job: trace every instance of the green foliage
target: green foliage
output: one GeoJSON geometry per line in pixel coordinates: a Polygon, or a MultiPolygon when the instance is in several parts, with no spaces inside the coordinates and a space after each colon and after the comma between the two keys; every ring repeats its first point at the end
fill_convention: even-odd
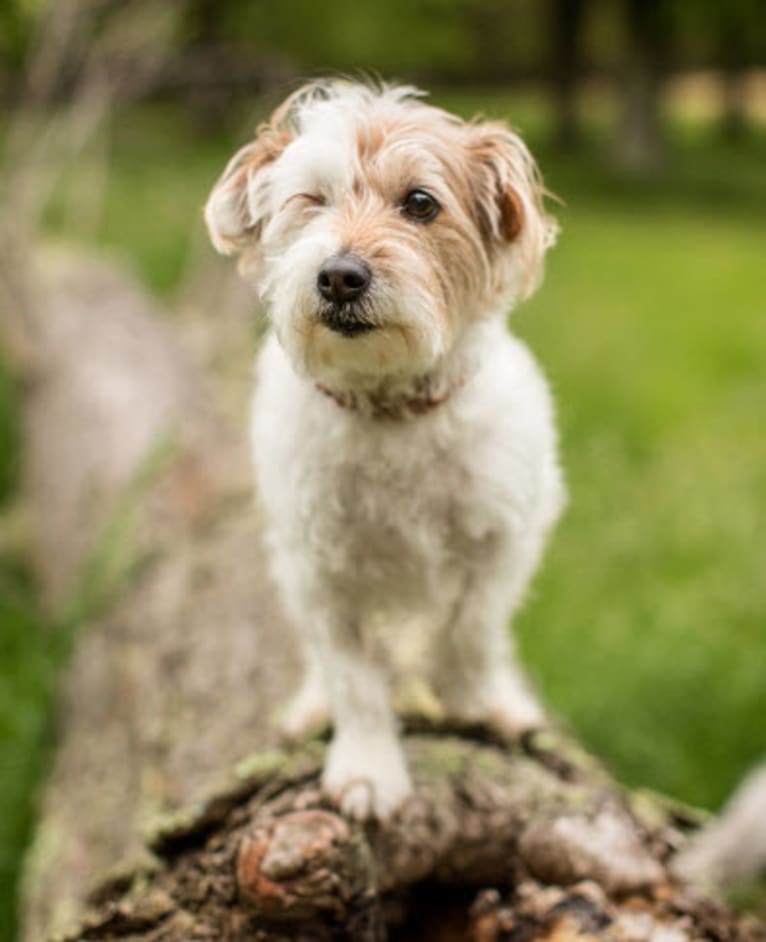
{"type": "MultiPolygon", "coordinates": [[[[473,83],[493,76],[546,71],[549,56],[548,33],[549,4],[526,0],[387,0],[374,4],[361,4],[351,0],[325,0],[320,9],[310,0],[286,0],[275,6],[268,0],[241,0],[216,7],[220,15],[208,21],[218,38],[226,37],[249,46],[263,55],[285,59],[302,71],[377,69],[393,76],[442,75],[473,83]]],[[[677,66],[708,67],[719,63],[722,34],[737,36],[737,54],[745,64],[762,63],[766,54],[766,26],[760,0],[662,0],[657,4],[671,62],[677,66]]],[[[622,68],[626,42],[623,5],[603,0],[586,0],[581,52],[586,70],[622,68]]]]}
{"type": "Polygon", "coordinates": [[[96,238],[101,249],[120,252],[127,261],[134,266],[152,289],[162,294],[168,294],[183,275],[190,251],[203,243],[202,209],[207,193],[233,150],[252,132],[256,119],[251,117],[236,134],[203,134],[183,122],[176,111],[165,106],[118,116],[109,132],[110,140],[103,145],[110,161],[110,175],[101,206],[91,218],[84,218],[80,196],[92,180],[99,178],[98,168],[90,165],[87,153],[71,169],[48,210],[47,224],[50,231],[85,241],[96,238]],[[151,206],[151,218],[147,225],[146,206],[151,206]]]}
{"type": "Polygon", "coordinates": [[[766,391],[759,354],[766,343],[763,291],[757,284],[766,242],[761,226],[683,209],[627,217],[574,206],[565,216],[565,237],[551,261],[546,288],[517,321],[549,368],[556,387],[572,504],[521,626],[526,661],[535,665],[547,699],[630,784],[648,784],[700,805],[716,806],[764,747],[761,726],[766,707],[766,591],[761,587],[766,555],[758,524],[766,491],[766,440],[760,431],[766,391]]]}
{"type": "Polygon", "coordinates": [[[56,642],[37,610],[32,586],[25,573],[9,560],[0,557],[0,805],[4,812],[0,815],[0,939],[12,940],[14,936],[15,885],[22,853],[28,841],[35,812],[36,786],[44,768],[49,726],[49,716],[59,659],[56,642]]]}
{"type": "Polygon", "coordinates": [[[666,0],[669,4],[674,34],[676,38],[676,57],[681,65],[697,67],[726,64],[721,60],[732,59],[745,67],[762,64],[766,56],[766,20],[761,0],[735,0],[723,3],[713,0],[666,0]]]}
{"type": "MultiPolygon", "coordinates": [[[[125,33],[131,16],[151,14],[136,27],[145,42],[161,40],[168,54],[195,46],[232,44],[266,64],[289,69],[304,77],[328,71],[376,71],[403,79],[439,78],[468,84],[496,80],[513,75],[544,74],[550,70],[550,3],[533,0],[382,0],[373,4],[347,0],[324,0],[320,8],[313,0],[189,0],[181,5],[152,10],[149,4],[94,5],[89,14],[95,34],[122,18],[125,33]]],[[[766,25],[760,0],[662,0],[657,4],[669,60],[674,67],[708,67],[720,65],[722,55],[749,66],[766,60],[766,25]]],[[[625,5],[602,0],[584,0],[583,34],[578,43],[584,71],[621,69],[624,65],[627,36],[624,21],[625,5]]],[[[35,21],[51,0],[6,0],[0,6],[0,71],[18,72],[32,44],[35,21]]]]}
{"type": "Polygon", "coordinates": [[[383,69],[393,73],[410,73],[424,62],[445,66],[465,64],[469,54],[464,36],[459,33],[459,24],[454,16],[434,16],[429,3],[391,0],[384,4],[366,5],[350,0],[333,0],[329,7],[320,8],[310,0],[291,0],[275,9],[266,0],[250,5],[247,16],[242,18],[240,36],[254,40],[263,52],[283,51],[303,68],[325,70],[383,69]]]}
{"type": "Polygon", "coordinates": [[[29,43],[37,4],[30,3],[19,0],[8,0],[0,4],[0,67],[4,63],[9,67],[17,69],[21,66],[29,43]]]}
{"type": "Polygon", "coordinates": [[[247,3],[228,3],[216,17],[194,17],[192,38],[200,42],[206,33],[250,47],[265,57],[287,61],[303,72],[380,70],[389,75],[410,76],[430,72],[444,75],[480,77],[490,62],[497,68],[528,68],[540,60],[542,48],[540,5],[531,0],[418,0],[388,0],[375,4],[361,4],[353,0],[329,0],[320,7],[309,0],[291,0],[275,5],[268,0],[253,0],[247,3]]]}
{"type": "MultiPolygon", "coordinates": [[[[0,815],[0,939],[12,939],[14,935],[14,887],[21,854],[27,842],[34,814],[35,784],[39,779],[44,763],[44,745],[51,700],[59,658],[59,641],[45,630],[44,621],[38,612],[33,587],[28,576],[16,561],[4,556],[0,546],[0,807],[3,811],[0,815]]],[[[11,376],[0,360],[0,528],[3,524],[2,513],[15,488],[18,468],[18,433],[15,395],[11,376]]]]}

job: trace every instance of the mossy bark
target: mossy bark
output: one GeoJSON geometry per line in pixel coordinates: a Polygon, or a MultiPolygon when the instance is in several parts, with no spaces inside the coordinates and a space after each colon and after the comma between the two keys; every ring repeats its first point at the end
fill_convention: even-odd
{"type": "Polygon", "coordinates": [[[473,939],[477,942],[516,938],[576,938],[631,942],[702,939],[763,940],[762,930],[674,883],[665,869],[689,823],[684,811],[653,803],[648,817],[636,812],[630,797],[567,738],[539,733],[518,744],[494,742],[480,729],[434,730],[406,735],[406,749],[415,780],[415,794],[391,823],[363,826],[346,821],[323,798],[318,781],[324,747],[315,741],[293,752],[260,754],[233,771],[229,784],[197,806],[158,822],[147,840],[153,861],[107,878],[90,894],[89,909],[65,942],[92,942],[117,938],[158,942],[281,940],[473,939]]]}

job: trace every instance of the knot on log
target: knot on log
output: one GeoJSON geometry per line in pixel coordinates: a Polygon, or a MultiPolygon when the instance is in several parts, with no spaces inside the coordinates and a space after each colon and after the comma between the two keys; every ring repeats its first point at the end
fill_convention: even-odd
{"type": "Polygon", "coordinates": [[[260,823],[241,838],[236,863],[236,879],[240,899],[256,914],[271,919],[298,920],[323,913],[340,922],[346,921],[352,911],[363,908],[376,898],[376,883],[372,856],[364,835],[339,816],[323,810],[313,809],[292,812],[260,823]]]}
{"type": "Polygon", "coordinates": [[[595,880],[609,892],[617,894],[633,891],[660,883],[664,877],[664,870],[658,861],[652,858],[640,841],[634,824],[617,805],[611,804],[592,815],[567,814],[556,817],[534,819],[525,829],[519,843],[520,853],[532,875],[546,883],[566,886],[587,879],[595,880]]]}

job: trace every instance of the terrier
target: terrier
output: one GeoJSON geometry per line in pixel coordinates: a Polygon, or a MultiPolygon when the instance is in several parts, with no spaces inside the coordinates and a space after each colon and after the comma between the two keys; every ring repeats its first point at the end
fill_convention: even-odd
{"type": "Polygon", "coordinates": [[[466,122],[424,102],[417,89],[323,80],[293,94],[230,161],[208,200],[204,216],[216,249],[239,258],[239,272],[257,289],[274,328],[259,354],[252,414],[252,439],[258,489],[266,506],[273,573],[288,613],[303,637],[304,684],[287,711],[286,728],[295,736],[332,715],[334,730],[323,774],[323,789],[349,817],[389,818],[413,790],[388,691],[391,654],[409,643],[415,630],[429,641],[424,672],[446,715],[465,721],[490,722],[513,734],[540,724],[545,716],[514,660],[508,621],[520,602],[564,502],[553,410],[545,379],[527,348],[505,331],[507,311],[539,285],[545,251],[555,241],[556,225],[543,208],[544,191],[538,168],[522,140],[502,122],[466,122]]]}

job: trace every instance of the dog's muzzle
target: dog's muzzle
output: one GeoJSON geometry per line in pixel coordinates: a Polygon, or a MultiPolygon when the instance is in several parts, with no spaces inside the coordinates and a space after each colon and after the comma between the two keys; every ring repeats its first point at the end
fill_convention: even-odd
{"type": "Polygon", "coordinates": [[[363,315],[362,302],[372,280],[372,274],[368,265],[359,257],[350,253],[332,255],[324,262],[317,276],[317,288],[325,303],[319,313],[321,322],[333,331],[348,337],[352,337],[375,329],[376,325],[363,315]]]}

